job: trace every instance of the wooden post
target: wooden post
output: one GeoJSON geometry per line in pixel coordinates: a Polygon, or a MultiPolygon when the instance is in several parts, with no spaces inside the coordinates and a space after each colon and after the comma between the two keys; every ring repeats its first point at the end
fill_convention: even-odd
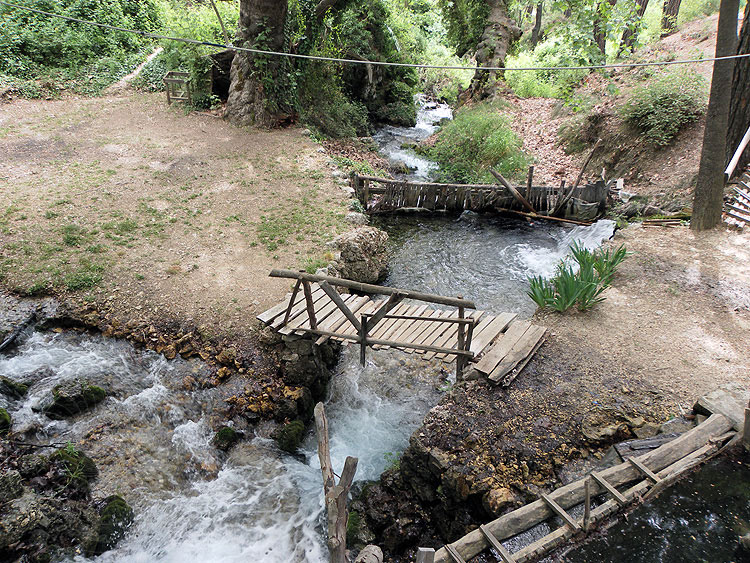
{"type": "Polygon", "coordinates": [[[347,563],[346,550],[346,529],[348,517],[347,506],[347,500],[358,462],[357,458],[347,457],[338,485],[336,483],[330,457],[328,434],[328,423],[323,404],[319,402],[315,407],[314,411],[318,444],[318,452],[324,484],[325,500],[327,512],[328,536],[328,543],[331,563],[347,563]]]}
{"type": "MultiPolygon", "coordinates": [[[[456,358],[456,380],[457,382],[462,380],[464,363],[465,359],[459,355],[456,358]]],[[[458,328],[458,349],[463,351],[465,342],[464,325],[463,323],[459,323],[458,328]]],[[[458,319],[464,319],[465,313],[464,307],[458,306],[458,319]]],[[[457,298],[461,299],[464,297],[460,296],[457,298]]]]}
{"type": "Polygon", "coordinates": [[[287,323],[291,314],[297,294],[301,285],[301,280],[298,279],[295,284],[285,315],[283,322],[284,327],[287,323]]]}
{"type": "Polygon", "coordinates": [[[363,191],[363,200],[364,198],[363,205],[363,206],[366,211],[368,207],[369,195],[370,181],[368,180],[364,180],[362,181],[363,191]]]}
{"type": "Polygon", "coordinates": [[[310,283],[306,280],[302,280],[303,289],[305,297],[307,310],[310,322],[310,325],[313,330],[317,330],[317,323],[315,314],[314,305],[312,298],[312,293],[310,287],[310,283]]]}
{"type": "Polygon", "coordinates": [[[588,533],[590,526],[591,500],[591,481],[590,477],[585,480],[585,505],[583,521],[583,529],[585,533],[588,533]]]}
{"type": "Polygon", "coordinates": [[[361,314],[359,339],[360,343],[360,362],[363,367],[366,362],[366,353],[368,325],[366,316],[361,314]]]}
{"type": "Polygon", "coordinates": [[[527,180],[526,193],[523,195],[526,197],[527,201],[530,195],[532,186],[534,170],[534,166],[533,165],[528,168],[530,169],[529,170],[527,180]]]}
{"type": "Polygon", "coordinates": [[[426,548],[420,547],[417,552],[416,563],[434,563],[435,551],[433,548],[426,548]]]}
{"type": "Polygon", "coordinates": [[[745,417],[743,431],[743,443],[746,450],[750,452],[750,401],[745,409],[745,417]]]}

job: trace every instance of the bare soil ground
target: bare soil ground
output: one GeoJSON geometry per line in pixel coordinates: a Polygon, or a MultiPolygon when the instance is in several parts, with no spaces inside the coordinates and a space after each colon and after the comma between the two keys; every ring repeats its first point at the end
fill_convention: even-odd
{"type": "Polygon", "coordinates": [[[215,333],[228,335],[249,331],[256,314],[281,299],[289,287],[287,281],[267,278],[271,267],[305,268],[326,259],[325,243],[344,229],[348,197],[332,174],[331,162],[299,128],[265,131],[237,128],[210,114],[186,113],[179,106],[168,107],[162,95],[129,93],[125,96],[48,102],[20,100],[0,106],[0,180],[3,196],[0,212],[1,268],[2,285],[25,295],[51,291],[69,301],[111,311],[121,318],[140,318],[153,322],[163,318],[186,319],[215,333]]]}

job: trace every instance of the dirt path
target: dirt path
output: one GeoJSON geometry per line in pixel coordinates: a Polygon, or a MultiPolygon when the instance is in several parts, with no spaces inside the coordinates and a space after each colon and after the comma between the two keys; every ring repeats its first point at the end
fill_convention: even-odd
{"type": "Polygon", "coordinates": [[[125,97],[70,99],[53,102],[20,101],[0,106],[0,178],[3,203],[0,212],[0,276],[5,286],[21,293],[36,294],[51,290],[79,304],[91,303],[122,318],[181,319],[226,335],[249,330],[255,314],[279,300],[287,290],[288,282],[266,277],[271,267],[305,268],[326,258],[325,243],[344,229],[348,196],[331,174],[330,161],[300,129],[264,131],[237,128],[209,114],[185,113],[181,106],[168,107],[162,95],[131,94],[125,97]]]}

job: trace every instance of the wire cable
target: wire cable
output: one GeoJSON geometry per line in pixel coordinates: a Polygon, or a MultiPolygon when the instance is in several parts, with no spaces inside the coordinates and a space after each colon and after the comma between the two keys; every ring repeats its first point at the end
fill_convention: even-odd
{"type": "Polygon", "coordinates": [[[110,25],[49,12],[3,0],[0,0],[0,4],[36,13],[69,21],[91,25],[107,29],[140,35],[149,38],[173,41],[245,52],[262,55],[286,57],[291,58],[348,64],[400,67],[422,69],[488,71],[547,71],[570,70],[594,70],[689,64],[738,59],[750,57],[750,53],[699,59],[686,59],[671,61],[656,61],[636,63],[620,63],[596,65],[541,67],[503,67],[465,66],[418,64],[350,59],[281,52],[250,48],[184,38],[174,37],[110,25]]]}

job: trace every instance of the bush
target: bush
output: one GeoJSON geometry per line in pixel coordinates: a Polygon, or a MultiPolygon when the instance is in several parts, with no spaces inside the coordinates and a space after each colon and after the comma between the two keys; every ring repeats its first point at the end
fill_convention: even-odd
{"type": "MultiPolygon", "coordinates": [[[[519,97],[566,97],[576,85],[587,76],[588,70],[539,70],[537,71],[507,71],[504,76],[508,85],[519,97]]],[[[520,68],[541,67],[578,66],[591,64],[591,59],[584,51],[577,49],[559,37],[554,37],[536,46],[533,52],[523,52],[515,56],[511,56],[506,59],[506,66],[520,68]]]]}
{"type": "Polygon", "coordinates": [[[508,118],[500,113],[496,106],[483,105],[472,108],[467,108],[458,112],[453,121],[448,122],[440,132],[434,146],[425,150],[426,154],[441,165],[441,179],[467,183],[480,182],[495,182],[487,168],[496,168],[505,176],[514,177],[528,166],[529,158],[521,151],[522,141],[512,132],[508,118]]]}
{"type": "Polygon", "coordinates": [[[604,300],[602,293],[610,285],[617,267],[628,255],[623,245],[616,249],[604,251],[600,248],[592,252],[576,241],[571,246],[571,254],[578,267],[577,272],[571,264],[564,261],[558,265],[557,273],[552,279],[548,280],[540,276],[529,278],[530,288],[527,294],[542,309],[549,307],[558,312],[565,312],[576,304],[581,311],[585,311],[604,300]]]}
{"type": "Polygon", "coordinates": [[[695,71],[685,69],[677,71],[665,71],[654,81],[637,88],[626,103],[620,109],[624,121],[639,130],[646,140],[657,147],[668,145],[683,126],[695,120],[705,111],[707,86],[704,78],[695,71]]]}
{"type": "MultiPolygon", "coordinates": [[[[3,32],[0,36],[0,72],[22,78],[32,78],[46,68],[78,68],[102,57],[137,52],[150,41],[138,35],[95,27],[85,24],[66,21],[35,13],[0,5],[0,16],[3,32]]],[[[29,0],[24,4],[30,7],[81,19],[93,20],[115,26],[150,31],[157,29],[159,25],[159,11],[154,0],[144,0],[137,2],[122,0],[29,0]]]]}

